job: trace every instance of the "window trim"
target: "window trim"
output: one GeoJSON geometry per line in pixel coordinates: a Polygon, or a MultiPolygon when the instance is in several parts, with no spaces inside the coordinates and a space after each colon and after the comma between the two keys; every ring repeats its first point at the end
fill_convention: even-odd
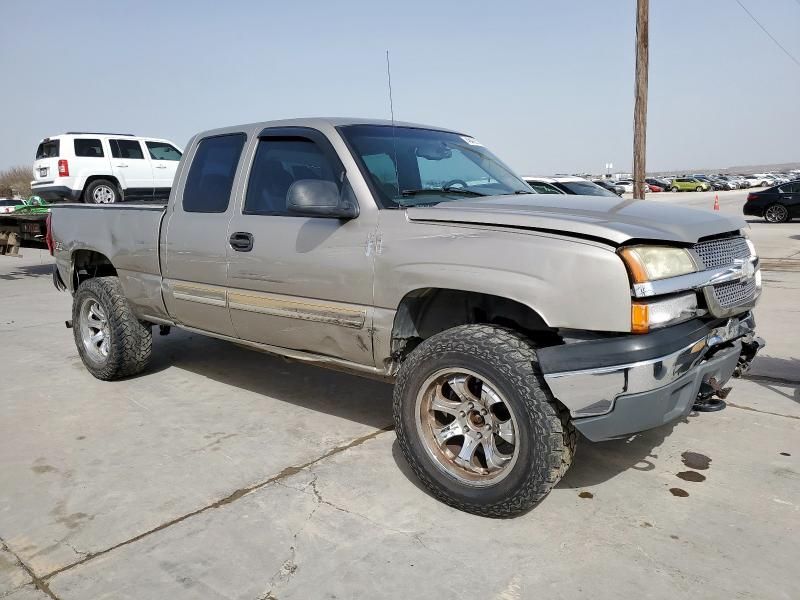
{"type": "Polygon", "coordinates": [[[249,140],[249,136],[247,132],[243,131],[230,131],[232,132],[219,133],[198,138],[194,143],[191,149],[191,159],[188,163],[188,168],[185,168],[185,175],[182,175],[182,180],[180,188],[180,209],[183,213],[203,215],[222,215],[228,213],[237,202],[231,202],[231,200],[237,192],[236,187],[237,179],[240,175],[240,170],[242,166],[242,161],[247,151],[247,147],[249,140]],[[186,191],[191,173],[192,164],[193,165],[202,142],[212,139],[230,136],[243,136],[243,140],[238,159],[235,167],[227,204],[224,211],[208,211],[186,210],[185,205],[186,191]]]}
{"type": "MultiPolygon", "coordinates": [[[[350,185],[347,179],[347,171],[329,138],[321,131],[315,128],[299,126],[277,126],[262,129],[258,134],[249,163],[243,189],[241,205],[241,214],[249,216],[264,216],[302,218],[311,218],[307,216],[288,214],[284,212],[250,212],[246,210],[247,197],[256,157],[261,141],[273,139],[289,139],[304,140],[315,144],[324,156],[331,164],[337,178],[336,183],[341,193],[346,186],[350,185]]],[[[353,192],[352,200],[356,205],[356,209],[361,210],[353,192]]]]}

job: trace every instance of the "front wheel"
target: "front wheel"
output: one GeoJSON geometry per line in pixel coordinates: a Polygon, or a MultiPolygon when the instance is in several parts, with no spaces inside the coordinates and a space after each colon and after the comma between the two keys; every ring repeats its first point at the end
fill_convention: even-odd
{"type": "Polygon", "coordinates": [[[789,213],[787,208],[780,204],[772,204],[765,210],[764,217],[767,222],[774,223],[781,223],[789,221],[789,213]]]}
{"type": "Polygon", "coordinates": [[[698,192],[702,192],[703,190],[704,189],[700,186],[699,186],[695,188],[695,191],[698,192]]]}
{"type": "Polygon", "coordinates": [[[675,186],[672,186],[670,189],[671,192],[676,193],[680,190],[675,186]]]}
{"type": "Polygon", "coordinates": [[[73,300],[73,329],[76,346],[84,365],[95,378],[108,381],[139,373],[148,365],[152,349],[152,335],[151,328],[140,322],[133,313],[122,291],[117,277],[97,277],[80,283],[73,300]]]}
{"type": "Polygon", "coordinates": [[[407,461],[424,486],[438,499],[461,510],[489,517],[510,517],[529,509],[545,497],[570,466],[575,449],[577,434],[545,384],[538,370],[535,350],[522,336],[508,329],[486,325],[464,325],[439,333],[420,344],[401,366],[394,392],[394,417],[399,444],[407,461]]]}

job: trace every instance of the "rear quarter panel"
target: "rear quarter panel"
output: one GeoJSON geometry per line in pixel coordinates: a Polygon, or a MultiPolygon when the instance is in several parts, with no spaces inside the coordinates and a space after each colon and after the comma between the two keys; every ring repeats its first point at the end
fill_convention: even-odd
{"type": "Polygon", "coordinates": [[[115,268],[124,292],[138,318],[151,318],[155,320],[169,320],[161,294],[161,279],[159,257],[159,234],[165,207],[159,206],[58,205],[53,207],[51,226],[55,247],[55,255],[57,267],[70,292],[74,292],[75,259],[79,250],[92,251],[105,256],[115,268]]]}

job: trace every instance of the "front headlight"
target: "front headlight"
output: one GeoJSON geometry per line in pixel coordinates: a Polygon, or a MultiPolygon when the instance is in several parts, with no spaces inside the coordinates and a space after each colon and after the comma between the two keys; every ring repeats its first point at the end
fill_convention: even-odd
{"type": "Polygon", "coordinates": [[[621,249],[619,253],[626,265],[634,283],[643,283],[692,273],[698,270],[693,258],[687,250],[680,248],[661,246],[646,246],[634,246],[621,249]]]}

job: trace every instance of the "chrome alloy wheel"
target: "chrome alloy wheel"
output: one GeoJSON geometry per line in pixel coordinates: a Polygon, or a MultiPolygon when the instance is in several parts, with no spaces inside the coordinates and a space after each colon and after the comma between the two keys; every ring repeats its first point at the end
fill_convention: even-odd
{"type": "Polygon", "coordinates": [[[114,190],[110,186],[106,185],[99,185],[93,190],[92,195],[94,202],[99,204],[106,203],[114,203],[116,194],[114,190]]]}
{"type": "Polygon", "coordinates": [[[110,327],[104,309],[94,298],[85,298],[80,310],[80,331],[83,344],[88,354],[97,362],[104,362],[108,356],[110,344],[110,327]]]}
{"type": "Polygon", "coordinates": [[[768,208],[766,212],[765,217],[768,222],[774,223],[778,223],[783,222],[787,219],[788,211],[786,207],[782,205],[778,204],[774,204],[768,208]]]}
{"type": "Polygon", "coordinates": [[[438,371],[429,377],[421,387],[416,400],[415,413],[417,430],[428,453],[441,470],[468,485],[478,487],[495,484],[509,474],[516,462],[519,453],[517,420],[510,406],[492,383],[473,372],[463,369],[449,368],[438,371]]]}

